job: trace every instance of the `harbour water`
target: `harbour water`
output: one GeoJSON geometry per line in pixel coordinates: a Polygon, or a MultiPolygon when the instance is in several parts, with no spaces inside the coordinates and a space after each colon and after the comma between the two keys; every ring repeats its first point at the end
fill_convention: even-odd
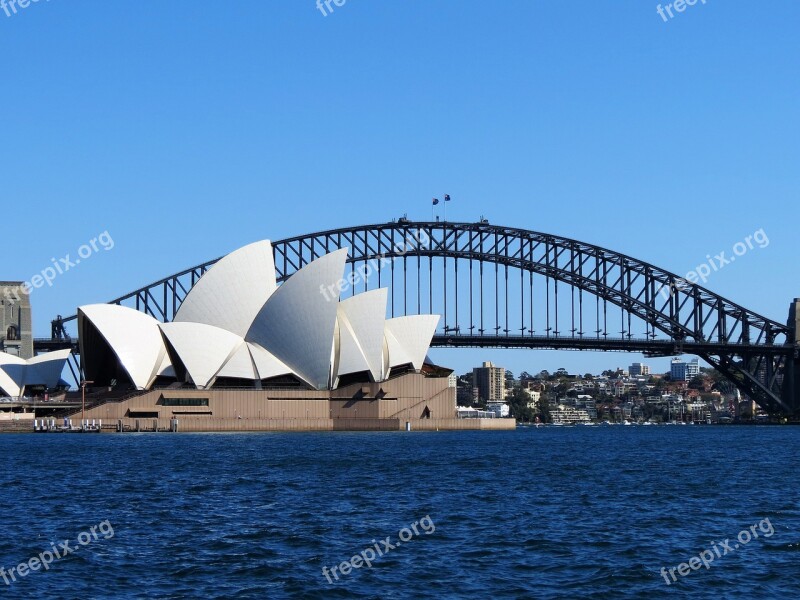
{"type": "Polygon", "coordinates": [[[679,592],[683,597],[784,598],[800,594],[800,495],[798,454],[800,427],[623,427],[522,428],[508,432],[299,433],[63,436],[0,435],[4,465],[0,477],[4,511],[0,558],[9,585],[0,578],[0,595],[11,598],[186,598],[665,598],[679,592]],[[672,570],[707,551],[708,568],[672,570]],[[21,577],[18,566],[38,556],[49,563],[21,577]],[[66,540],[73,551],[60,558],[46,556],[66,540]]]}

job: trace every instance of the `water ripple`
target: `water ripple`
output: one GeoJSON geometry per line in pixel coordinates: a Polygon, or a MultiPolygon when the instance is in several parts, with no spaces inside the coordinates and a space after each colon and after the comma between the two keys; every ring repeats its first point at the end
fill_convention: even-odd
{"type": "Polygon", "coordinates": [[[8,468],[0,474],[0,487],[6,507],[0,544],[0,563],[6,570],[50,548],[50,543],[72,539],[107,519],[114,527],[114,537],[94,541],[69,556],[2,589],[8,597],[112,598],[129,597],[182,598],[608,598],[727,597],[797,597],[800,593],[800,500],[797,496],[799,427],[631,428],[531,428],[510,432],[231,434],[60,436],[3,435],[0,444],[8,468]],[[661,570],[673,568],[768,517],[775,531],[668,585],[661,570]],[[429,514],[436,528],[429,536],[422,531],[383,556],[329,584],[322,572],[397,534],[429,514]]]}

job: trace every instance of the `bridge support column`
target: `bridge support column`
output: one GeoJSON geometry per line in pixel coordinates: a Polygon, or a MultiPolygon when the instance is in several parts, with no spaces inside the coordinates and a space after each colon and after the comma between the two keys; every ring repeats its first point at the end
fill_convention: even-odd
{"type": "Polygon", "coordinates": [[[786,343],[793,343],[795,347],[794,354],[787,359],[784,369],[784,376],[782,390],[782,400],[791,408],[793,416],[800,416],[800,298],[795,298],[790,305],[788,323],[791,333],[786,343]]]}

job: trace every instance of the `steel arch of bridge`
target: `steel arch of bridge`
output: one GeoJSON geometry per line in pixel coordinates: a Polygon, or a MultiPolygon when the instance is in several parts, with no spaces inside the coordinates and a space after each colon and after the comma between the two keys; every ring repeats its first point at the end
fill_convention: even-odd
{"type": "MultiPolygon", "coordinates": [[[[800,407],[794,388],[794,366],[797,362],[798,350],[794,328],[762,316],[670,272],[626,255],[569,238],[486,223],[413,222],[403,219],[388,223],[336,229],[273,242],[276,271],[280,283],[310,261],[338,248],[349,247],[350,281],[345,293],[390,286],[390,316],[431,312],[442,314],[442,324],[433,341],[434,346],[620,350],[663,356],[688,353],[702,357],[770,413],[794,414],[800,407]],[[619,317],[620,330],[609,331],[614,315],[609,316],[609,307],[619,317]],[[537,296],[544,306],[542,314],[533,310],[537,296]],[[646,329],[639,336],[632,333],[635,324],[646,329]],[[545,326],[537,329],[537,318],[545,326]]],[[[162,321],[171,321],[185,295],[217,258],[175,274],[112,301],[139,309],[162,321]]],[[[73,316],[53,322],[53,340],[66,337],[65,323],[77,318],[73,316]]]]}

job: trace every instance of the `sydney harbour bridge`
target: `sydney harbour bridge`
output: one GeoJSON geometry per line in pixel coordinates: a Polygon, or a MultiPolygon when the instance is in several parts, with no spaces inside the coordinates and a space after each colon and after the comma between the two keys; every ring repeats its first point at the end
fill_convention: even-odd
{"type": "MultiPolygon", "coordinates": [[[[335,229],[272,242],[278,282],[282,282],[311,261],[338,248],[349,248],[348,275],[335,290],[320,289],[320,293],[345,296],[379,287],[389,287],[389,317],[427,313],[442,315],[433,346],[590,350],[640,352],[648,356],[696,355],[709,363],[770,414],[800,415],[800,390],[795,382],[800,374],[799,300],[791,303],[787,323],[776,322],[666,270],[611,250],[568,238],[488,223],[416,222],[403,218],[387,223],[335,229]]],[[[109,302],[138,309],[162,321],[171,321],[189,290],[218,258],[181,271],[109,302]]],[[[68,334],[76,315],[52,320],[52,339],[35,341],[39,350],[71,346],[78,353],[76,341],[68,334]]],[[[73,374],[79,376],[80,362],[76,361],[73,374]]]]}

